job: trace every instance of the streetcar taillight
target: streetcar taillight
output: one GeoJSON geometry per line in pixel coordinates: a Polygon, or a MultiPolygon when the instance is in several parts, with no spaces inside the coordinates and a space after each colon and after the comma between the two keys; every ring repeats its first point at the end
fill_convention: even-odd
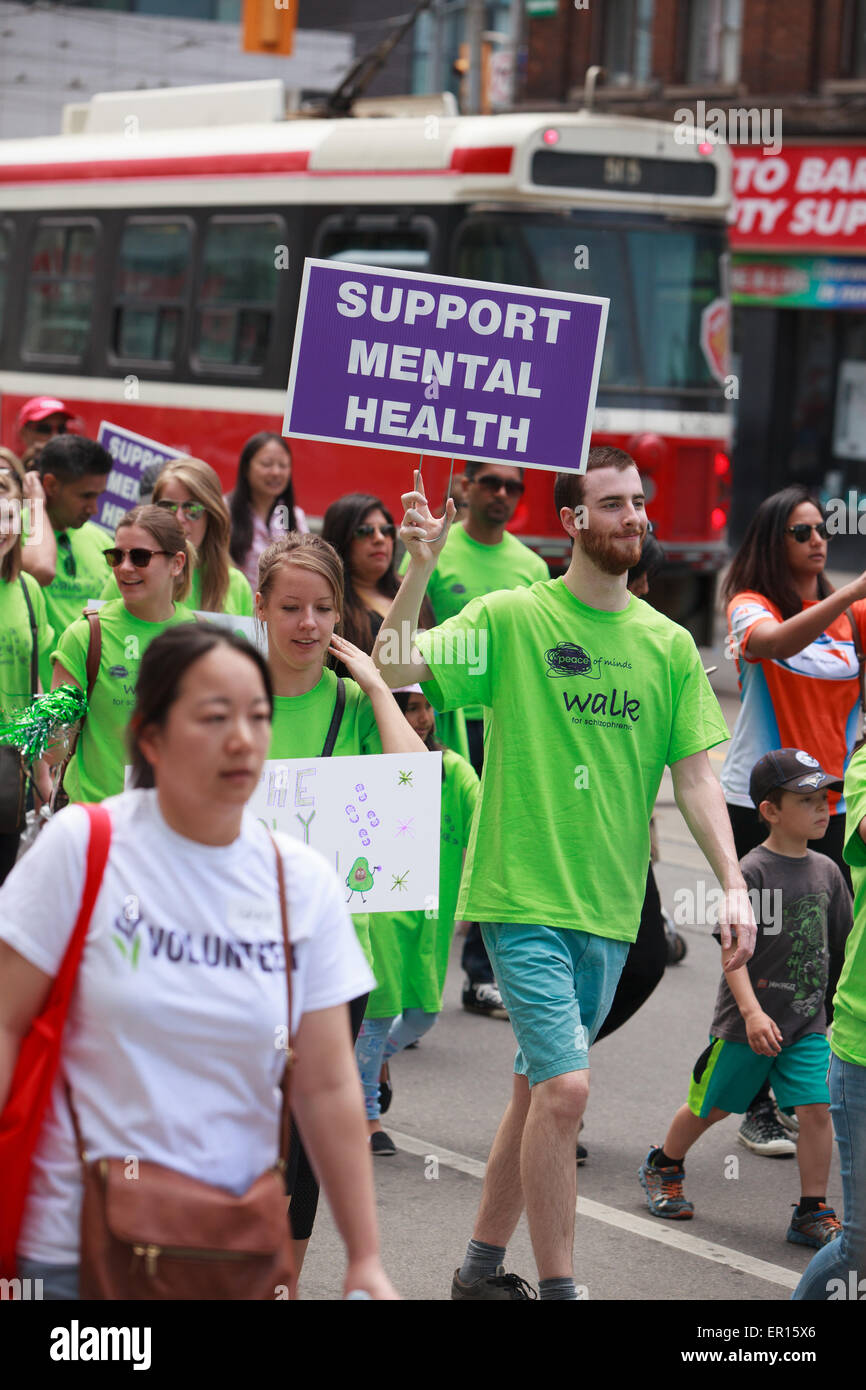
{"type": "Polygon", "coordinates": [[[542,138],[545,145],[553,145],[559,142],[560,136],[559,131],[553,128],[549,128],[544,131],[542,138]]]}
{"type": "Polygon", "coordinates": [[[716,476],[723,477],[730,471],[730,461],[728,456],[722,452],[717,452],[714,457],[714,472],[716,476]]]}
{"type": "Polygon", "coordinates": [[[727,514],[722,507],[717,507],[712,510],[711,517],[711,523],[714,529],[720,530],[724,528],[727,522],[727,514]]]}

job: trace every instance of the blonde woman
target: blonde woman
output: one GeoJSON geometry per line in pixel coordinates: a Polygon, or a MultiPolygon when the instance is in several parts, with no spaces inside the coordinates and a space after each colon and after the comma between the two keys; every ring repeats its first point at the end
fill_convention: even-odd
{"type": "MultiPolygon", "coordinates": [[[[203,459],[182,457],[170,461],[162,468],[153,489],[153,504],[175,515],[184,535],[194,548],[197,558],[192,570],[187,606],[196,611],[253,616],[253,597],[245,575],[231,563],[229,554],[230,518],[216,472],[203,459]]],[[[100,596],[105,599],[119,597],[116,577],[111,575],[100,596]]]]}
{"type": "MultiPolygon", "coordinates": [[[[176,517],[159,506],[140,506],[127,513],[117,528],[114,546],[106,546],[105,555],[117,578],[120,597],[105,603],[97,615],[102,647],[97,676],[75,751],[66,771],[64,788],[70,800],[95,802],[123,791],[126,757],[125,730],[134,705],[139,663],[153,638],[175,624],[195,621],[193,611],[184,603],[189,593],[195,554],[176,517]]],[[[83,616],[65,629],[53,654],[53,689],[66,682],[87,689],[87,658],[91,635],[90,621],[83,616]]],[[[65,755],[62,745],[47,754],[55,763],[65,755]]]]}
{"type": "MultiPolygon", "coordinates": [[[[33,693],[42,689],[34,677],[40,655],[52,649],[54,633],[48,621],[44,599],[40,586],[31,575],[22,573],[22,509],[24,497],[20,467],[6,466],[6,449],[0,461],[0,716],[9,717],[25,706],[33,693]],[[34,669],[34,643],[36,664],[34,669]]],[[[0,832],[0,883],[14,864],[18,848],[19,831],[0,832]]],[[[41,763],[34,766],[34,778],[46,796],[49,790],[41,763]]],[[[3,754],[9,765],[2,775],[15,775],[14,754],[3,754]]]]}

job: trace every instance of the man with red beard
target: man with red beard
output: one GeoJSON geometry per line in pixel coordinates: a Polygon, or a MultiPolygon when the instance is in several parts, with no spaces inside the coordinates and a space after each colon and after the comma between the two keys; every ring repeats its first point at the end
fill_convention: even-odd
{"type": "MultiPolygon", "coordinates": [[[[722,796],[705,751],[729,736],[690,634],[627,592],[628,569],[637,563],[647,526],[640,476],[630,456],[607,446],[590,449],[585,475],[558,474],[554,496],[563,527],[574,545],[565,576],[474,600],[439,627],[415,635],[410,661],[390,661],[406,621],[413,624],[444,537],[421,492],[406,493],[402,537],[411,556],[408,572],[381,629],[374,657],[392,688],[419,681],[430,702],[445,710],[480,703],[489,710],[483,779],[457,909],[462,918],[479,921],[518,1043],[512,1096],[491,1150],[473,1239],[451,1285],[453,1299],[525,1299],[533,1294],[523,1279],[505,1272],[505,1249],[525,1205],[543,1299],[574,1299],[573,1241],[576,1194],[575,1144],[589,1089],[589,1049],[607,1013],[630,945],[637,935],[649,858],[649,821],[665,766],[670,765],[677,804],[726,893],[721,938],[738,946],[727,968],[739,968],[753,953],[756,931],[722,796]]],[[[449,501],[445,529],[455,513],[449,501]]]]}

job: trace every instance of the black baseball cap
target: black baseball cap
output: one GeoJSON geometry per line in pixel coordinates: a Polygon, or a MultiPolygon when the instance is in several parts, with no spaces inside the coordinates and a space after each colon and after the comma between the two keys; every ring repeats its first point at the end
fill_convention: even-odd
{"type": "Polygon", "coordinates": [[[827,788],[842,791],[844,781],[827,773],[812,755],[801,749],[787,748],[769,751],[753,767],[750,778],[749,793],[756,808],[775,787],[803,795],[807,795],[819,789],[827,788]]]}

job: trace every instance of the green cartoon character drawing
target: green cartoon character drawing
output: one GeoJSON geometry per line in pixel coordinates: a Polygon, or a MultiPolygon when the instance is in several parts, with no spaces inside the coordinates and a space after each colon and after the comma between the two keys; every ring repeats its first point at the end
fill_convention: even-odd
{"type": "Polygon", "coordinates": [[[366,901],[364,894],[370,891],[374,884],[374,878],[367,859],[360,855],[355,860],[345,881],[350,891],[347,901],[350,901],[353,893],[360,893],[362,903],[366,901]]]}

